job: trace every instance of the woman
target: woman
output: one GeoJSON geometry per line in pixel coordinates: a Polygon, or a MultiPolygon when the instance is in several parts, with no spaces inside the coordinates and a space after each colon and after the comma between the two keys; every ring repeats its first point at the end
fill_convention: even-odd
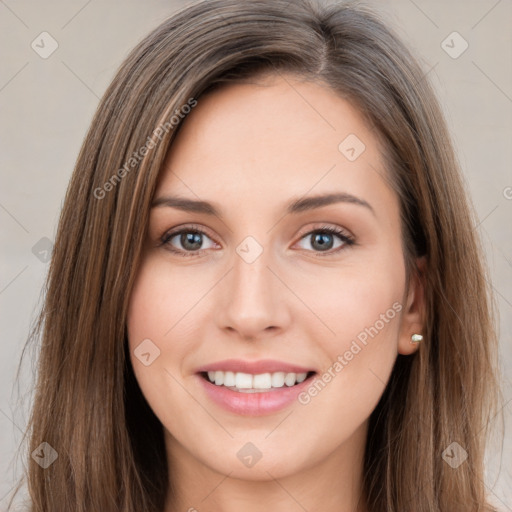
{"type": "Polygon", "coordinates": [[[37,391],[31,421],[28,485],[34,510],[127,511],[229,510],[444,511],[494,510],[486,504],[483,467],[486,427],[495,403],[495,336],[492,304],[481,248],[473,228],[474,220],[442,115],[427,78],[399,39],[371,11],[344,4],[322,7],[311,2],[210,0],[191,5],[160,25],[131,52],[102,99],[80,153],[63,208],[48,279],[46,301],[34,334],[42,334],[37,391]]]}

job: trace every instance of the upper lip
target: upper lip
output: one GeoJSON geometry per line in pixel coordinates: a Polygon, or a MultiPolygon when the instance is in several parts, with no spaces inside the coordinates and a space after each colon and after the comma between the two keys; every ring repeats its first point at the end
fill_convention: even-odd
{"type": "Polygon", "coordinates": [[[279,372],[290,373],[307,373],[315,370],[304,367],[298,365],[276,360],[264,359],[266,360],[249,361],[237,359],[229,359],[205,365],[197,369],[197,373],[213,371],[226,371],[239,372],[257,375],[258,374],[279,372]]]}

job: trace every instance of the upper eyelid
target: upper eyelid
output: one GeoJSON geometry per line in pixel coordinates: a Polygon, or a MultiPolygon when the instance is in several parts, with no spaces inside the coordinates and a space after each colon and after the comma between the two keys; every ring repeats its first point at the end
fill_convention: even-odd
{"type": "Polygon", "coordinates": [[[197,226],[193,224],[189,224],[182,226],[178,226],[167,231],[162,235],[161,239],[165,239],[168,240],[173,237],[183,232],[199,232],[202,234],[204,234],[214,241],[214,237],[211,236],[206,228],[197,226]]]}

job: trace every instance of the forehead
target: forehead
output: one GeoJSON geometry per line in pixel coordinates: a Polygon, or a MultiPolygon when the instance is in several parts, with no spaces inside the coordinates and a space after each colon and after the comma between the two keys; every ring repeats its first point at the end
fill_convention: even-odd
{"type": "Polygon", "coordinates": [[[340,191],[360,195],[373,189],[376,195],[385,193],[385,170],[378,140],[355,106],[324,84],[301,80],[290,75],[264,77],[249,83],[230,84],[199,98],[197,105],[186,118],[170,150],[161,174],[157,193],[173,191],[198,198],[215,196],[224,202],[231,200],[247,207],[249,198],[261,208],[270,203],[272,198],[283,196],[289,197],[333,191],[340,191]]]}

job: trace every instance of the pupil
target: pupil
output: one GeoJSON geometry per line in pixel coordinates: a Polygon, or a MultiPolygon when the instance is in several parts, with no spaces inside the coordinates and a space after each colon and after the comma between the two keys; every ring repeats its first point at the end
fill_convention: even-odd
{"type": "Polygon", "coordinates": [[[197,249],[199,249],[201,245],[201,234],[197,233],[187,233],[181,235],[181,242],[184,248],[192,250],[197,249]]]}
{"type": "Polygon", "coordinates": [[[332,235],[324,233],[318,233],[314,235],[313,234],[314,238],[313,246],[316,241],[319,245],[318,246],[322,251],[330,249],[332,246],[332,235]]]}

